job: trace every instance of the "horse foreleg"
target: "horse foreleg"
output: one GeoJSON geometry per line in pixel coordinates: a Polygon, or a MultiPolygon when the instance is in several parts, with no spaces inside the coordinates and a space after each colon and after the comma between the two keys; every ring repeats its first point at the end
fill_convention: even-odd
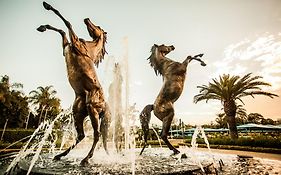
{"type": "Polygon", "coordinates": [[[163,119],[163,123],[161,135],[162,140],[165,142],[169,149],[173,151],[175,155],[176,154],[178,154],[181,152],[175,148],[169,141],[168,139],[168,135],[170,128],[172,120],[174,116],[174,112],[170,112],[168,116],[167,116],[163,119]]]}
{"type": "Polygon", "coordinates": [[[43,5],[46,10],[50,10],[54,12],[55,14],[61,18],[67,27],[71,27],[71,24],[62,16],[58,10],[54,8],[49,4],[44,1],[43,4],[43,5]]]}
{"type": "Polygon", "coordinates": [[[68,29],[69,31],[69,36],[71,40],[72,43],[76,43],[74,42],[78,41],[78,38],[72,28],[72,26],[69,21],[68,21],[62,16],[58,10],[54,8],[49,4],[45,2],[43,2],[43,5],[46,10],[50,10],[54,12],[59,18],[61,18],[64,23],[68,29]]]}
{"type": "Polygon", "coordinates": [[[41,26],[37,28],[37,31],[41,32],[45,32],[48,28],[48,30],[52,30],[58,32],[62,37],[62,42],[63,48],[69,43],[67,39],[66,35],[64,31],[60,29],[58,29],[50,25],[41,25],[41,26]]]}

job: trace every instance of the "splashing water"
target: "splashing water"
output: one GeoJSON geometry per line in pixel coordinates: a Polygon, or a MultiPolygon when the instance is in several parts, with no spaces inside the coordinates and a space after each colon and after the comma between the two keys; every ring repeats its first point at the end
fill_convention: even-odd
{"type": "Polygon", "coordinates": [[[68,116],[65,121],[65,123],[67,123],[63,130],[61,144],[59,149],[60,151],[66,146],[67,142],[68,144],[67,146],[75,142],[75,137],[76,139],[77,134],[74,124],[74,119],[72,114],[69,109],[69,111],[67,111],[67,115],[65,116],[68,116]]]}
{"type": "Polygon", "coordinates": [[[153,126],[151,127],[154,132],[155,133],[159,143],[161,150],[162,148],[161,140],[159,136],[159,135],[153,126]]]}
{"type": "MultiPolygon", "coordinates": [[[[191,145],[192,147],[191,148],[192,152],[196,150],[198,146],[198,143],[197,145],[196,140],[200,133],[200,130],[202,133],[202,129],[203,130],[201,126],[197,126],[195,130],[194,131],[192,138],[191,145]]],[[[196,156],[193,155],[195,154],[191,154],[193,160],[195,160],[195,161],[200,167],[203,173],[204,172],[205,174],[205,171],[201,163],[196,157],[196,156]]]]}
{"type": "Polygon", "coordinates": [[[56,130],[54,130],[54,125],[57,121],[62,119],[67,114],[63,113],[62,113],[56,117],[52,122],[48,121],[43,121],[33,133],[30,138],[24,146],[13,160],[8,167],[6,171],[7,174],[13,171],[13,170],[19,162],[29,156],[33,155],[33,157],[30,163],[30,165],[28,169],[27,175],[30,174],[31,171],[36,162],[40,157],[40,153],[41,153],[44,146],[49,148],[47,150],[50,152],[54,152],[55,150],[57,138],[58,138],[56,130]]]}
{"type": "MultiPolygon", "coordinates": [[[[198,143],[197,145],[196,140],[200,135],[200,133],[202,138],[203,136],[204,141],[207,146],[209,154],[212,155],[212,159],[215,170],[217,167],[213,154],[212,154],[208,140],[203,128],[201,126],[197,126],[195,130],[194,129],[194,134],[192,136],[191,147],[192,145],[191,150],[193,151],[197,149],[198,147],[198,143]]],[[[205,174],[205,171],[200,161],[192,154],[191,156],[200,167],[203,173],[204,172],[205,174]]]]}

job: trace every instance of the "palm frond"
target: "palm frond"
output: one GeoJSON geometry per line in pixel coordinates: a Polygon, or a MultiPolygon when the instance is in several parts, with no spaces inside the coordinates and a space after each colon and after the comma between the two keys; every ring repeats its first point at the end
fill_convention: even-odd
{"type": "Polygon", "coordinates": [[[267,96],[271,98],[276,97],[280,97],[276,94],[275,94],[263,91],[253,91],[249,92],[245,92],[239,96],[241,97],[239,98],[247,96],[252,96],[254,99],[254,95],[262,95],[267,96]]]}
{"type": "Polygon", "coordinates": [[[238,76],[231,76],[228,74],[224,74],[221,76],[219,76],[219,79],[213,78],[211,83],[210,81],[208,85],[197,86],[198,89],[199,87],[199,94],[194,97],[194,102],[196,103],[199,101],[206,100],[206,102],[211,99],[219,100],[223,101],[238,100],[244,104],[243,100],[240,98],[247,96],[263,95],[268,96],[272,98],[274,97],[278,97],[278,95],[268,92],[266,92],[262,90],[262,86],[271,86],[269,83],[261,81],[262,76],[255,76],[251,77],[252,73],[248,73],[242,77],[238,76]]]}

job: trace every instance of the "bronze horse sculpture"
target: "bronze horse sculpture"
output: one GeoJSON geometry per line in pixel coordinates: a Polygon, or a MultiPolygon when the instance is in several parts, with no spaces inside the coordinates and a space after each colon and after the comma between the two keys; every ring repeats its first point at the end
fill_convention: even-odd
{"type": "Polygon", "coordinates": [[[188,56],[182,63],[174,61],[165,56],[176,48],[173,46],[158,45],[154,44],[151,49],[151,54],[148,59],[157,76],[159,74],[163,76],[163,81],[164,83],[154,103],[145,106],[140,115],[140,120],[142,128],[144,135],[144,145],[140,153],[141,156],[147,144],[147,139],[149,132],[149,124],[151,116],[151,111],[153,110],[155,115],[158,119],[162,121],[162,126],[161,137],[168,147],[175,154],[181,153],[169,142],[167,137],[174,115],[174,109],[173,105],[177,100],[180,96],[183,90],[186,73],[188,64],[193,60],[201,62],[202,67],[207,65],[199,58],[203,56],[203,53],[195,56],[188,56]]]}
{"type": "Polygon", "coordinates": [[[84,21],[85,22],[89,34],[93,40],[91,41],[85,41],[84,39],[78,38],[72,28],[72,26],[60,13],[60,12],[44,1],[43,5],[46,10],[51,10],[59,17],[60,17],[68,29],[70,41],[69,42],[64,31],[51,26],[52,25],[42,25],[36,29],[41,32],[48,30],[52,30],[58,32],[62,37],[63,54],[65,58],[69,83],[75,92],[75,100],[72,108],[77,134],[76,143],[60,154],[56,155],[54,159],[59,160],[62,156],[66,156],[85,136],[83,128],[83,120],[89,115],[94,132],[93,134],[94,140],[91,149],[86,157],[81,161],[81,165],[87,165],[88,161],[93,155],[94,150],[101,134],[103,139],[103,145],[106,152],[108,153],[107,148],[108,129],[110,120],[110,113],[108,109],[108,106],[105,101],[103,90],[96,74],[93,64],[97,66],[103,59],[106,52],[105,45],[107,37],[107,33],[101,28],[92,23],[87,17],[84,21]]]}

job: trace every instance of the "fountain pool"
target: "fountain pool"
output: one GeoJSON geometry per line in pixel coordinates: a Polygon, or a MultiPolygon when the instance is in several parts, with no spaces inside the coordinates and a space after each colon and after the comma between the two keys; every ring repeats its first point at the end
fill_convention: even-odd
{"type": "MultiPolygon", "coordinates": [[[[183,147],[178,150],[187,155],[187,158],[182,158],[181,154],[175,156],[166,148],[147,148],[143,154],[144,155],[139,156],[140,149],[138,148],[134,150],[125,150],[121,153],[110,152],[108,156],[103,149],[100,149],[95,152],[93,157],[90,161],[90,165],[85,167],[80,166],[79,163],[89,150],[77,148],[73,150],[64,158],[60,161],[53,161],[52,159],[55,154],[49,153],[43,153],[38,160],[31,172],[31,174],[87,174],[204,174],[196,161],[200,161],[203,167],[209,167],[204,169],[207,174],[216,174],[212,159],[214,159],[218,165],[221,159],[223,164],[217,168],[217,174],[229,175],[240,174],[281,174],[281,161],[275,160],[256,158],[240,158],[233,154],[229,154],[213,153],[211,154],[186,147],[183,147]],[[134,152],[135,156],[134,166],[132,166],[132,152],[134,152]],[[190,158],[195,156],[197,160],[190,158]]],[[[10,174],[25,174],[28,170],[32,157],[27,157],[19,162],[16,170],[10,174]]],[[[5,167],[5,165],[9,164],[9,159],[6,158],[1,160],[1,167],[5,167]]],[[[1,168],[1,174],[6,170],[1,168]]]]}

